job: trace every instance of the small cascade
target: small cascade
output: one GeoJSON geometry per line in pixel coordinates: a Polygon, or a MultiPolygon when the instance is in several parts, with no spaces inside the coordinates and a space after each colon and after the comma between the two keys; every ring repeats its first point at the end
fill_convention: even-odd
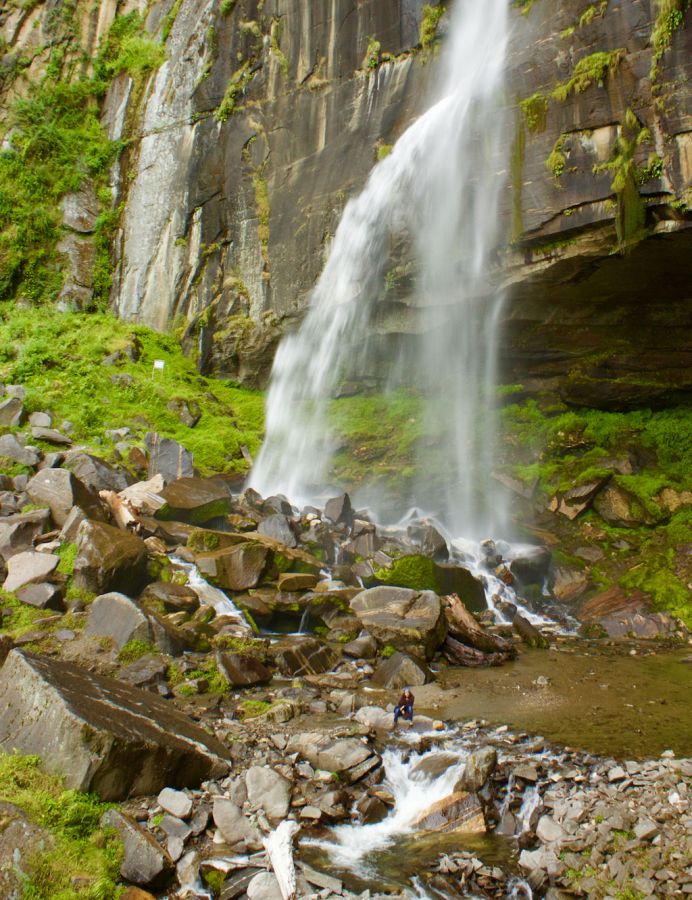
{"type": "Polygon", "coordinates": [[[243,613],[224,592],[208,583],[202,576],[195,564],[186,562],[178,557],[172,556],[171,561],[186,572],[189,586],[196,592],[202,604],[213,607],[217,614],[236,619],[239,624],[252,631],[251,627],[243,613]]]}
{"type": "Polygon", "coordinates": [[[310,609],[307,605],[301,617],[299,625],[298,632],[300,634],[305,634],[309,632],[310,609]]]}
{"type": "Polygon", "coordinates": [[[514,798],[515,777],[514,773],[511,773],[508,780],[505,797],[498,813],[500,822],[501,822],[504,817],[509,810],[511,802],[514,798]]]}
{"type": "Polygon", "coordinates": [[[530,829],[530,819],[534,812],[541,802],[541,797],[539,789],[537,785],[532,785],[527,787],[524,793],[521,806],[516,815],[517,829],[516,833],[521,834],[530,829]]]}
{"type": "Polygon", "coordinates": [[[533,900],[533,893],[532,889],[527,881],[523,879],[515,878],[508,883],[508,900],[533,900]]]}

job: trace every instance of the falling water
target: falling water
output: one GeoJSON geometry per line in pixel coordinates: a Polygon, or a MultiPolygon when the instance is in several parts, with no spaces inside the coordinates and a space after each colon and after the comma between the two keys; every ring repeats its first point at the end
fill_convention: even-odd
{"type": "Polygon", "coordinates": [[[443,519],[458,533],[479,537],[502,530],[503,512],[491,486],[493,435],[491,407],[501,296],[494,292],[489,275],[497,233],[497,209],[502,180],[504,131],[501,107],[507,26],[507,0],[458,0],[454,7],[446,48],[439,71],[436,102],[400,137],[391,154],[373,169],[364,191],[346,206],[323,272],[313,292],[309,311],[299,331],[285,338],[277,351],[267,403],[267,434],[249,484],[265,495],[282,491],[295,502],[316,501],[325,493],[334,441],[327,424],[329,402],[342,379],[365,371],[392,238],[408,237],[418,272],[414,302],[418,309],[418,341],[396,368],[406,372],[408,384],[424,392],[427,435],[434,435],[435,446],[419,468],[435,474],[434,479],[421,478],[414,495],[401,502],[425,502],[435,486],[443,519]]]}

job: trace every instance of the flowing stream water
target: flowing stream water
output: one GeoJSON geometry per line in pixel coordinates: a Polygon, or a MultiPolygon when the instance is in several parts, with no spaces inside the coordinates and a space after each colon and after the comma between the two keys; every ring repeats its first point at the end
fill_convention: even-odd
{"type": "Polygon", "coordinates": [[[283,493],[296,503],[315,502],[325,496],[334,441],[328,426],[328,406],[341,380],[366,365],[392,237],[406,235],[418,273],[413,301],[417,310],[417,344],[397,366],[406,372],[408,383],[423,393],[427,433],[436,435],[435,466],[420,465],[421,474],[411,501],[426,506],[432,481],[443,484],[440,516],[454,533],[478,539],[503,533],[506,513],[491,480],[494,439],[493,391],[501,297],[493,288],[489,274],[498,233],[498,198],[504,183],[503,83],[508,15],[508,0],[457,0],[438,70],[436,95],[428,110],[404,132],[389,155],[375,166],[362,193],[347,204],[321,277],[312,293],[309,310],[298,332],[283,339],[276,356],[266,407],[266,438],[248,483],[262,494],[283,493]]]}

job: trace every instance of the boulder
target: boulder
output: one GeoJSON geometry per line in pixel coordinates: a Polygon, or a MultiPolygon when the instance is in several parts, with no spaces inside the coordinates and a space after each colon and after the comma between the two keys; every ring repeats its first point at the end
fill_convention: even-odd
{"type": "Polygon", "coordinates": [[[299,636],[291,636],[283,639],[271,648],[274,660],[283,674],[289,677],[297,677],[307,675],[317,675],[331,670],[338,660],[338,656],[336,652],[315,638],[299,636]]]}
{"type": "Polygon", "coordinates": [[[357,659],[363,659],[367,660],[372,659],[377,655],[377,643],[373,637],[366,632],[362,632],[357,638],[345,644],[342,649],[344,655],[357,659]]]}
{"type": "Polygon", "coordinates": [[[96,494],[103,490],[107,490],[119,492],[125,489],[131,484],[132,480],[128,473],[120,469],[116,469],[101,459],[88,453],[78,451],[68,454],[64,464],[73,474],[96,494]]]}
{"type": "Polygon", "coordinates": [[[679,629],[679,625],[672,617],[665,613],[659,613],[651,611],[649,595],[637,590],[625,590],[617,585],[591,597],[583,606],[578,617],[583,623],[587,632],[592,631],[595,625],[611,638],[620,638],[630,636],[646,639],[672,637],[679,629]]]}
{"type": "Polygon", "coordinates": [[[30,550],[34,544],[34,539],[49,529],[50,513],[48,509],[37,509],[26,512],[15,513],[0,520],[0,557],[6,561],[12,556],[20,552],[30,550]]]}
{"type": "Polygon", "coordinates": [[[182,521],[191,524],[201,525],[216,518],[224,516],[232,511],[232,499],[227,486],[220,480],[189,477],[181,477],[167,485],[161,493],[164,503],[155,513],[157,519],[182,521]]]}
{"type": "Polygon", "coordinates": [[[284,896],[280,888],[279,883],[275,875],[271,872],[260,872],[254,876],[248,885],[246,893],[248,900],[283,900],[284,896]]]}
{"type": "Polygon", "coordinates": [[[90,606],[88,618],[84,631],[86,635],[102,636],[111,638],[119,650],[130,640],[138,640],[147,643],[151,638],[151,628],[149,619],[142,609],[132,600],[122,593],[110,592],[97,597],[90,606]]]}
{"type": "Polygon", "coordinates": [[[0,714],[0,745],[4,750],[40,756],[49,772],[63,776],[68,787],[83,791],[95,791],[103,800],[117,800],[132,796],[158,793],[163,787],[195,787],[205,778],[222,776],[228,769],[228,753],[224,746],[185,716],[151,693],[85,670],[73,664],[26,653],[14,649],[0,672],[0,691],[4,699],[0,714]]]}
{"type": "Polygon", "coordinates": [[[493,747],[483,747],[471,753],[467,760],[463,771],[454,788],[455,792],[469,791],[476,792],[481,790],[495,770],[497,763],[497,750],[493,747]]]}
{"type": "Polygon", "coordinates": [[[52,417],[49,413],[42,411],[35,411],[28,416],[29,425],[48,428],[52,426],[53,422],[52,417]]]}
{"type": "Polygon", "coordinates": [[[325,517],[337,525],[344,525],[348,528],[351,528],[353,521],[353,512],[349,495],[345,493],[326,501],[324,511],[325,517]]]}
{"type": "Polygon", "coordinates": [[[60,446],[69,446],[73,444],[72,439],[55,429],[36,426],[32,426],[31,429],[32,436],[36,439],[60,446]]]}
{"type": "Polygon", "coordinates": [[[18,900],[25,895],[24,887],[31,857],[42,851],[54,849],[54,837],[46,830],[36,825],[24,810],[13,804],[0,801],[0,896],[6,900],[18,900]]]}
{"type": "Polygon", "coordinates": [[[589,583],[587,575],[583,572],[571,570],[564,568],[558,567],[554,573],[552,592],[557,599],[564,603],[569,603],[579,597],[587,590],[589,583]]]}
{"type": "Polygon", "coordinates": [[[166,787],[160,792],[157,798],[158,803],[164,811],[177,818],[182,819],[187,819],[190,815],[192,811],[192,799],[187,793],[166,787]]]}
{"type": "Polygon", "coordinates": [[[446,540],[432,524],[424,522],[417,522],[408,526],[407,531],[409,538],[420,546],[422,553],[435,559],[442,560],[446,560],[449,554],[446,540]]]}
{"type": "Polygon", "coordinates": [[[116,809],[110,809],[101,817],[101,825],[105,828],[113,828],[118,833],[123,845],[124,856],[120,868],[120,873],[123,878],[135,884],[156,887],[163,887],[173,874],[175,867],[174,861],[149,832],[144,829],[131,817],[116,809]]]}
{"type": "Polygon", "coordinates": [[[14,592],[25,585],[43,582],[55,571],[60,561],[59,557],[52,554],[33,551],[25,551],[10,557],[7,561],[7,577],[3,585],[3,589],[8,592],[14,592]]]}
{"type": "Polygon", "coordinates": [[[138,537],[130,533],[103,523],[86,520],[80,527],[78,534],[78,552],[75,559],[74,570],[74,582],[76,587],[99,594],[114,590],[133,595],[137,595],[148,579],[147,570],[147,551],[144,542],[138,537]]]}
{"type": "Polygon", "coordinates": [[[263,846],[261,834],[258,830],[243,814],[238,806],[232,801],[223,797],[216,797],[213,803],[212,814],[214,822],[224,840],[235,850],[240,852],[261,850],[263,846]]]}
{"type": "Polygon", "coordinates": [[[403,652],[424,653],[426,658],[431,659],[435,651],[445,639],[447,626],[443,608],[438,595],[431,591],[419,592],[411,589],[385,586],[380,586],[363,591],[351,600],[350,606],[366,630],[381,644],[390,644],[403,652]]]}
{"type": "Polygon", "coordinates": [[[290,782],[276,771],[265,766],[252,766],[246,773],[245,779],[249,802],[255,807],[261,807],[270,820],[282,820],[287,816],[290,805],[292,786],[290,782]]]}
{"type": "Polygon", "coordinates": [[[401,652],[397,652],[380,664],[372,677],[373,684],[384,689],[398,690],[408,686],[414,686],[428,683],[434,680],[434,676],[423,662],[415,659],[401,652]]]}
{"type": "Polygon", "coordinates": [[[571,520],[575,518],[591,506],[599,492],[608,481],[611,473],[605,473],[603,477],[582,485],[577,486],[560,493],[553,497],[549,505],[550,511],[560,514],[571,520]]]}
{"type": "Polygon", "coordinates": [[[658,524],[668,518],[670,514],[663,508],[657,506],[652,502],[646,505],[632,492],[627,489],[625,476],[616,476],[596,497],[593,504],[596,511],[610,525],[624,528],[658,524]]]}
{"type": "Polygon", "coordinates": [[[236,545],[198,554],[196,560],[201,573],[216,582],[220,587],[235,591],[247,590],[257,586],[266,567],[269,550],[260,543],[253,541],[246,541],[236,545]]]}
{"type": "Polygon", "coordinates": [[[278,580],[278,589],[282,592],[295,592],[312,590],[318,584],[318,577],[312,574],[294,573],[289,572],[280,574],[278,580]]]}
{"type": "Polygon", "coordinates": [[[552,556],[551,551],[546,547],[538,546],[511,560],[509,567],[512,574],[521,584],[533,584],[542,585],[548,575],[552,556]]]}
{"type": "Polygon", "coordinates": [[[167,483],[183,477],[194,477],[194,471],[192,454],[176,441],[172,439],[162,437],[157,433],[146,433],[145,442],[148,453],[148,479],[160,474],[167,483]]]}
{"type": "Polygon", "coordinates": [[[12,460],[22,465],[31,467],[35,466],[40,462],[41,456],[40,451],[32,447],[27,447],[18,439],[16,435],[11,433],[0,436],[0,458],[4,458],[12,460]]]}
{"type": "Polygon", "coordinates": [[[435,779],[451,768],[459,765],[460,760],[458,754],[442,751],[440,752],[429,752],[424,755],[410,768],[409,773],[412,780],[435,779]]]}
{"type": "Polygon", "coordinates": [[[245,687],[270,682],[273,672],[256,655],[222,651],[216,653],[217,666],[233,687],[245,687]]]}
{"type": "Polygon", "coordinates": [[[104,514],[98,496],[74,475],[66,469],[50,469],[42,469],[28,482],[26,490],[31,501],[36,504],[48,504],[55,524],[60,528],[64,525],[70,512],[74,506],[80,507],[90,519],[103,520],[104,514]]]}
{"type": "Polygon", "coordinates": [[[24,420],[25,416],[24,404],[19,397],[11,397],[0,402],[0,426],[15,427],[21,425],[24,420]]]}
{"type": "Polygon", "coordinates": [[[368,761],[373,755],[369,747],[358,738],[336,738],[321,732],[307,732],[293,735],[287,742],[286,753],[297,753],[309,762],[315,769],[319,769],[340,774],[346,773],[368,761]]]}
{"type": "Polygon", "coordinates": [[[36,608],[61,612],[65,611],[65,605],[63,599],[63,593],[61,587],[50,583],[45,582],[41,583],[32,583],[18,590],[16,594],[17,598],[23,603],[36,608]]]}
{"type": "Polygon", "coordinates": [[[480,800],[475,793],[455,792],[453,794],[434,803],[417,817],[410,825],[415,831],[432,831],[444,833],[482,833],[486,831],[486,825],[480,800]]]}
{"type": "Polygon", "coordinates": [[[165,612],[169,613],[180,612],[194,613],[200,606],[199,596],[190,587],[169,582],[155,582],[148,585],[139,597],[140,602],[144,604],[148,603],[161,604],[165,612]]]}
{"type": "Polygon", "coordinates": [[[281,543],[288,547],[293,548],[297,546],[297,540],[289,519],[283,514],[279,513],[266,517],[257,527],[257,531],[261,534],[266,535],[281,543]]]}
{"type": "Polygon", "coordinates": [[[173,398],[167,403],[167,408],[176,415],[179,419],[186,427],[193,428],[199,421],[202,415],[200,407],[196,400],[186,400],[182,398],[173,398]]]}

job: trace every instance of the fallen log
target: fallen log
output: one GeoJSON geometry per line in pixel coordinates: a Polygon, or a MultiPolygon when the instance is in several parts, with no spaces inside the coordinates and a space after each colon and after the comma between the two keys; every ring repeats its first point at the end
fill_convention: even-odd
{"type": "Polygon", "coordinates": [[[533,625],[525,618],[519,614],[516,614],[512,622],[513,627],[521,637],[522,641],[531,647],[547,649],[550,646],[547,638],[533,625]]]}
{"type": "Polygon", "coordinates": [[[296,875],[293,854],[293,840],[296,833],[299,829],[299,825],[295,821],[285,820],[263,841],[271,865],[275,874],[283,900],[295,900],[297,890],[296,875]]]}
{"type": "Polygon", "coordinates": [[[486,653],[468,646],[456,640],[448,635],[442,647],[444,657],[452,664],[467,667],[479,667],[498,666],[508,661],[512,656],[508,653],[486,653]]]}
{"type": "Polygon", "coordinates": [[[102,489],[99,493],[100,498],[107,504],[118,527],[124,530],[136,530],[138,521],[129,502],[121,497],[117,492],[102,489]]]}
{"type": "Polygon", "coordinates": [[[467,609],[458,595],[452,594],[442,598],[444,603],[449,635],[466,645],[487,653],[497,653],[508,654],[511,658],[517,654],[511,642],[501,637],[486,632],[467,609]]]}

